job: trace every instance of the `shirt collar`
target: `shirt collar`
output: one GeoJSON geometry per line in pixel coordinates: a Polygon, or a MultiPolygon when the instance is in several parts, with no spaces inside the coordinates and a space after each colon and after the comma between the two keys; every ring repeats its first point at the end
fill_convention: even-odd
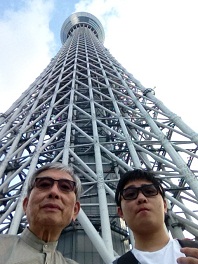
{"type": "Polygon", "coordinates": [[[21,239],[26,243],[35,249],[41,252],[42,252],[44,247],[51,251],[55,251],[56,247],[58,243],[58,241],[52,242],[46,242],[40,239],[32,233],[29,229],[30,228],[25,228],[21,235],[21,239]]]}

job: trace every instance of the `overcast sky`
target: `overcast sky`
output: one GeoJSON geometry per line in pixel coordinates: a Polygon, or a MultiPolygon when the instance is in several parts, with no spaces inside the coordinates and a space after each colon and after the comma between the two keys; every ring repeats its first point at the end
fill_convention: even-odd
{"type": "Polygon", "coordinates": [[[156,97],[162,101],[172,111],[179,115],[189,126],[198,131],[197,112],[197,96],[198,85],[197,81],[198,59],[198,44],[197,29],[198,25],[197,6],[197,0],[90,0],[79,1],[71,0],[0,0],[0,34],[1,38],[0,45],[0,112],[6,111],[9,107],[35,79],[49,63],[50,59],[54,57],[61,46],[60,37],[61,26],[66,18],[72,13],[78,11],[90,12],[100,20],[104,27],[106,37],[104,45],[108,48],[113,56],[137,79],[146,87],[155,88],[156,97]]]}

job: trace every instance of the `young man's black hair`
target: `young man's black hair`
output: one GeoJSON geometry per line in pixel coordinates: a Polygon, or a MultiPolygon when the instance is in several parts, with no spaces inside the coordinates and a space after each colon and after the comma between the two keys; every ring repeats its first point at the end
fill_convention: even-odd
{"type": "Polygon", "coordinates": [[[157,188],[164,200],[165,198],[165,192],[161,184],[161,183],[160,179],[156,177],[156,176],[153,171],[148,171],[141,169],[134,169],[136,170],[125,172],[127,173],[123,174],[118,183],[115,194],[115,199],[117,206],[120,206],[121,202],[120,192],[121,193],[127,183],[133,181],[141,179],[147,180],[154,184],[157,188]]]}

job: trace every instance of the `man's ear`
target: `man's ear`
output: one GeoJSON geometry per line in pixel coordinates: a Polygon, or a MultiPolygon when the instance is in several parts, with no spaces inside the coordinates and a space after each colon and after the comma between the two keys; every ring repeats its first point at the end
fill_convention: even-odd
{"type": "Polygon", "coordinates": [[[28,203],[28,197],[25,197],[23,201],[23,209],[26,214],[26,211],[28,203]]]}
{"type": "Polygon", "coordinates": [[[123,214],[122,209],[121,207],[117,207],[117,215],[118,213],[119,217],[124,218],[123,214]]]}
{"type": "Polygon", "coordinates": [[[74,210],[72,219],[74,222],[80,210],[80,203],[77,201],[74,207],[74,210]]]}
{"type": "Polygon", "coordinates": [[[167,213],[167,206],[168,208],[167,204],[167,200],[165,199],[164,199],[164,212],[167,213]]]}

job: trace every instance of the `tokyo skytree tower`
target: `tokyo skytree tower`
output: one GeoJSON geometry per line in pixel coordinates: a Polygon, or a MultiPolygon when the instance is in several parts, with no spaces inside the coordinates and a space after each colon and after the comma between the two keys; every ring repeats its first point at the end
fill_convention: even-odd
{"type": "Polygon", "coordinates": [[[138,168],[153,170],[162,180],[165,188],[169,208],[166,220],[167,229],[173,237],[181,238],[185,236],[198,238],[198,201],[198,183],[197,179],[198,156],[197,151],[198,135],[174,113],[169,110],[155,95],[153,89],[144,86],[115,59],[103,45],[104,39],[104,30],[98,19],[88,12],[79,12],[73,14],[65,20],[61,30],[61,39],[63,46],[49,64],[30,86],[12,105],[6,112],[0,115],[0,233],[20,234],[26,225],[27,221],[22,209],[22,203],[26,190],[26,184],[29,177],[35,169],[49,162],[57,161],[72,165],[76,174],[80,177],[83,187],[81,199],[81,210],[76,222],[63,230],[59,241],[58,248],[64,256],[72,258],[81,264],[98,263],[110,263],[116,255],[120,255],[127,251],[133,242],[133,235],[122,220],[117,216],[114,198],[115,189],[119,179],[126,171],[138,168]]]}

